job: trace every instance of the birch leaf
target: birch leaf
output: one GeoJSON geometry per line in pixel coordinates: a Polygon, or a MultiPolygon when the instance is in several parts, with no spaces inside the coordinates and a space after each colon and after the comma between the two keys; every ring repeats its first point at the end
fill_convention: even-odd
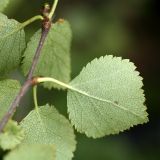
{"type": "Polygon", "coordinates": [[[27,145],[22,145],[17,148],[9,153],[9,154],[5,156],[4,160],[55,160],[55,153],[56,155],[55,147],[52,145],[47,145],[29,144],[27,145]]]}
{"type": "MultiPolygon", "coordinates": [[[[70,72],[71,68],[70,63],[70,52],[71,40],[72,36],[70,26],[68,22],[66,21],[59,20],[57,23],[53,24],[48,35],[43,47],[41,53],[39,60],[34,73],[34,76],[38,76],[53,77],[57,79],[66,83],[70,82],[70,72]]],[[[38,30],[33,36],[27,46],[27,48],[24,54],[24,58],[22,66],[22,70],[26,76],[28,72],[32,62],[36,49],[38,45],[41,34],[41,30],[38,30]]],[[[56,84],[50,83],[43,83],[44,87],[51,89],[51,88],[55,87],[59,89],[64,87],[62,87],[56,84]]]]}
{"type": "Polygon", "coordinates": [[[81,72],[70,84],[70,89],[68,93],[67,99],[69,116],[72,123],[79,132],[84,133],[88,136],[96,138],[106,136],[104,135],[116,134],[138,124],[142,124],[148,121],[147,115],[146,108],[144,104],[145,100],[144,94],[142,88],[143,84],[142,79],[139,75],[139,72],[135,71],[136,68],[135,65],[127,60],[122,60],[120,57],[106,56],[94,60],[85,67],[81,72]]]}
{"type": "Polygon", "coordinates": [[[24,140],[25,145],[26,144],[51,144],[55,145],[56,149],[56,160],[71,160],[73,156],[73,151],[75,150],[75,146],[76,144],[72,126],[64,116],[60,115],[54,107],[46,105],[47,106],[40,107],[38,113],[34,110],[30,112],[28,116],[21,122],[21,127],[22,127],[24,131],[26,136],[24,140]]]}
{"type": "Polygon", "coordinates": [[[15,20],[11,19],[8,19],[4,14],[0,13],[0,74],[1,76],[13,70],[19,66],[22,56],[22,51],[24,50],[25,46],[25,34],[23,29],[20,29],[21,24],[15,20]]]}

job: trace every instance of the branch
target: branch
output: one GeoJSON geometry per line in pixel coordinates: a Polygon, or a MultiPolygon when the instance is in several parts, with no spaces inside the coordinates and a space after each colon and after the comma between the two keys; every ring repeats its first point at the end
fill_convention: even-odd
{"type": "Polygon", "coordinates": [[[50,29],[51,25],[51,23],[49,19],[45,18],[43,21],[42,26],[42,32],[41,36],[37,49],[35,53],[35,55],[33,59],[32,65],[29,71],[27,78],[27,80],[30,80],[33,76],[34,71],[38,62],[38,60],[40,56],[41,51],[44,44],[46,38],[50,29]]]}
{"type": "Polygon", "coordinates": [[[0,122],[0,132],[4,131],[3,130],[3,129],[9,120],[13,115],[16,110],[17,106],[19,105],[20,101],[24,95],[28,90],[31,85],[33,85],[33,84],[32,80],[27,80],[24,84],[20,90],[20,91],[10,106],[8,111],[0,122]]]}
{"type": "Polygon", "coordinates": [[[49,5],[45,4],[45,5],[42,12],[44,18],[42,22],[42,32],[41,36],[37,49],[35,53],[35,55],[33,59],[31,67],[27,76],[27,78],[26,82],[25,82],[20,90],[20,91],[10,106],[8,111],[0,122],[0,133],[2,132],[5,126],[9,120],[13,115],[15,113],[16,109],[20,102],[23,96],[24,96],[31,86],[37,84],[34,78],[33,79],[33,74],[35,70],[36,66],[38,62],[39,57],[46,38],[48,34],[51,27],[51,21],[49,17],[48,19],[49,12],[50,14],[50,9],[49,5]]]}
{"type": "Polygon", "coordinates": [[[36,66],[38,62],[38,60],[40,56],[41,51],[44,44],[46,38],[51,27],[51,21],[48,17],[50,10],[50,6],[47,4],[46,3],[43,10],[43,14],[42,12],[44,18],[42,22],[42,32],[40,40],[36,51],[35,55],[33,59],[32,65],[29,71],[28,75],[27,80],[31,79],[33,76],[34,71],[36,66]]]}

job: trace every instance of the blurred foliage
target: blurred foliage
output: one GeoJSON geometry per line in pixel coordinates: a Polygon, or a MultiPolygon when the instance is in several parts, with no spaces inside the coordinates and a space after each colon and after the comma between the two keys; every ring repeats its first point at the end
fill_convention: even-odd
{"type": "MultiPolygon", "coordinates": [[[[159,83],[160,77],[158,74],[160,70],[159,61],[159,28],[159,14],[158,1],[154,0],[100,0],[83,0],[79,1],[71,0],[60,0],[60,1],[54,21],[55,21],[59,18],[66,18],[71,24],[73,32],[72,53],[72,77],[75,77],[86,63],[96,57],[107,54],[111,54],[119,56],[123,56],[123,58],[130,58],[137,66],[141,74],[144,78],[144,88],[147,100],[146,103],[150,117],[150,122],[145,125],[135,127],[128,131],[119,135],[107,137],[95,140],[89,139],[83,135],[76,134],[78,143],[74,159],[77,160],[83,159],[84,160],[92,159],[109,160],[130,160],[134,159],[141,160],[160,160],[160,118],[159,83]]],[[[4,12],[11,18],[14,18],[22,22],[36,14],[39,14],[41,6],[46,0],[12,0],[12,2],[4,12]]],[[[67,116],[66,101],[66,92],[53,90],[50,92],[46,89],[39,87],[38,90],[39,104],[43,105],[48,102],[55,105],[61,113],[67,116]]],[[[31,90],[24,99],[24,100],[16,115],[16,119],[20,119],[29,112],[29,107],[33,106],[31,90]]],[[[36,22],[25,29],[27,33],[27,41],[40,26],[40,22],[36,22]]],[[[24,78],[20,73],[20,71],[16,71],[10,75],[10,76],[20,80],[23,82],[24,78]]],[[[52,3],[52,0],[47,1],[52,3]]]]}

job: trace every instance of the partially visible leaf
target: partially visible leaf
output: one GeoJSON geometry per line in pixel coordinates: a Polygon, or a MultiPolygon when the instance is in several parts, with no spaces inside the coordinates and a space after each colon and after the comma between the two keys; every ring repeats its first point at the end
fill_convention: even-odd
{"type": "Polygon", "coordinates": [[[143,84],[142,79],[139,75],[139,72],[135,71],[136,68],[133,63],[129,62],[129,60],[122,60],[120,57],[106,56],[94,60],[90,63],[81,71],[80,75],[75,78],[70,84],[71,88],[68,92],[67,101],[69,116],[72,123],[79,132],[84,133],[88,136],[96,138],[106,136],[104,135],[116,134],[138,124],[142,124],[148,121],[146,109],[145,104],[144,106],[145,99],[142,88],[143,84]]]}
{"type": "Polygon", "coordinates": [[[20,126],[19,127],[16,121],[10,120],[4,129],[3,133],[0,134],[0,146],[3,150],[7,150],[15,148],[16,146],[20,144],[24,137],[24,133],[20,126]]]}
{"type": "Polygon", "coordinates": [[[18,81],[14,80],[3,80],[1,81],[0,82],[0,119],[2,118],[7,111],[10,105],[18,93],[20,88],[20,85],[18,81]]]}
{"type": "Polygon", "coordinates": [[[25,46],[25,34],[23,29],[17,29],[19,28],[21,24],[15,20],[11,19],[8,19],[4,14],[0,13],[0,75],[6,74],[7,73],[17,67],[20,63],[22,55],[22,51],[24,50],[25,46]]]}
{"type": "Polygon", "coordinates": [[[55,153],[55,149],[54,145],[46,145],[42,144],[44,145],[36,144],[29,144],[25,145],[21,145],[17,148],[9,153],[9,154],[5,156],[4,160],[55,160],[56,158],[55,153]]]}
{"type": "MultiPolygon", "coordinates": [[[[53,23],[51,28],[42,50],[41,53],[34,75],[37,76],[44,76],[53,77],[57,79],[66,83],[70,82],[70,69],[71,71],[70,63],[70,56],[71,38],[72,36],[70,26],[68,22],[61,20],[54,24],[53,23]]],[[[30,67],[37,47],[41,34],[41,30],[40,30],[34,34],[27,46],[27,48],[24,54],[24,58],[23,62],[22,69],[26,76],[30,67]]],[[[58,89],[62,88],[62,87],[56,84],[50,83],[44,83],[43,85],[48,88],[50,89],[53,87],[60,88],[58,89]]]]}
{"type": "Polygon", "coordinates": [[[56,148],[56,159],[59,160],[70,160],[73,156],[73,152],[75,149],[76,142],[75,141],[75,135],[74,135],[72,126],[66,118],[58,113],[56,109],[53,106],[51,107],[47,105],[39,108],[39,113],[38,113],[34,110],[30,112],[28,116],[22,121],[20,125],[24,129],[26,137],[25,136],[24,143],[27,144],[35,144],[33,143],[42,144],[54,144],[56,148]]]}
{"type": "Polygon", "coordinates": [[[0,0],[0,12],[1,12],[5,9],[8,4],[10,0],[0,0]]]}

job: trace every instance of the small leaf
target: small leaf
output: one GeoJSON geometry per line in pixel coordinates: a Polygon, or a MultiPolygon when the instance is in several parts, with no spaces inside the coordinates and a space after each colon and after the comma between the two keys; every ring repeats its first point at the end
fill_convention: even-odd
{"type": "Polygon", "coordinates": [[[5,9],[8,4],[10,0],[0,0],[0,12],[1,12],[5,9]]]}
{"type": "Polygon", "coordinates": [[[9,153],[9,154],[5,156],[4,160],[55,160],[55,147],[52,145],[48,145],[28,144],[26,145],[22,145],[17,148],[9,153]]]}
{"type": "MultiPolygon", "coordinates": [[[[34,75],[37,76],[53,77],[57,79],[66,83],[70,82],[70,69],[71,71],[70,62],[70,54],[71,38],[72,36],[70,26],[68,22],[67,21],[63,21],[61,20],[54,24],[52,24],[50,31],[42,49],[40,58],[39,59],[34,75]]],[[[41,30],[40,30],[34,34],[27,46],[27,48],[24,54],[24,58],[23,62],[22,69],[25,75],[27,75],[33,59],[41,34],[41,30]]],[[[53,87],[55,87],[59,89],[63,87],[56,84],[50,83],[43,83],[44,87],[46,87],[50,89],[53,87]]]]}
{"type": "Polygon", "coordinates": [[[74,125],[79,132],[84,133],[88,136],[96,138],[106,136],[104,135],[116,134],[138,124],[142,124],[148,121],[146,109],[145,104],[144,106],[145,99],[142,88],[143,84],[142,79],[139,75],[139,72],[135,71],[136,68],[133,63],[129,62],[129,60],[122,60],[120,57],[106,56],[94,60],[86,66],[76,78],[70,83],[72,90],[69,89],[67,99],[69,116],[73,125],[74,125]]]}
{"type": "Polygon", "coordinates": [[[51,107],[47,105],[39,108],[39,113],[38,113],[34,110],[30,112],[28,116],[21,122],[21,127],[24,129],[26,137],[25,136],[24,143],[27,144],[35,144],[33,143],[42,144],[54,144],[56,148],[56,159],[59,160],[70,160],[73,156],[73,152],[75,149],[76,141],[75,143],[75,138],[72,127],[66,118],[58,113],[56,109],[53,106],[51,107]]]}
{"type": "Polygon", "coordinates": [[[3,150],[7,150],[15,148],[16,146],[20,144],[24,137],[24,133],[22,129],[18,125],[16,121],[10,120],[4,129],[4,132],[0,134],[0,145],[3,150]]]}
{"type": "Polygon", "coordinates": [[[7,112],[10,105],[18,93],[20,89],[20,85],[18,81],[14,80],[3,80],[1,81],[0,82],[0,119],[2,119],[2,118],[6,112],[7,112]]]}
{"type": "Polygon", "coordinates": [[[5,74],[17,67],[20,63],[22,55],[22,51],[24,50],[25,46],[25,34],[23,29],[19,30],[20,24],[20,23],[15,20],[11,19],[8,19],[7,16],[6,16],[1,13],[0,14],[0,58],[0,75],[5,74]]]}

